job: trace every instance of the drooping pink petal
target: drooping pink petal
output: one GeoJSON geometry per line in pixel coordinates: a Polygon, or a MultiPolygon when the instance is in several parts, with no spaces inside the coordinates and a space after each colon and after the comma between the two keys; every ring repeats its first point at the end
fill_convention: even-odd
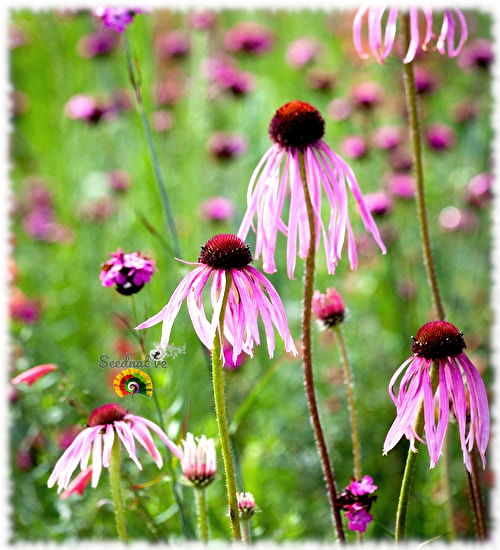
{"type": "Polygon", "coordinates": [[[88,466],[85,470],[81,471],[62,493],[60,495],[60,499],[65,499],[75,493],[80,493],[78,494],[83,495],[84,490],[90,480],[92,476],[92,466],[88,466]]]}
{"type": "Polygon", "coordinates": [[[93,488],[97,487],[100,476],[102,469],[102,436],[99,432],[94,439],[92,454],[92,480],[91,485],[93,488]]]}
{"type": "Polygon", "coordinates": [[[22,373],[13,378],[11,381],[12,384],[16,385],[24,383],[31,385],[39,379],[57,368],[56,364],[44,364],[33,367],[22,373]]]}
{"type": "Polygon", "coordinates": [[[370,8],[370,4],[366,4],[362,5],[360,9],[356,13],[353,22],[353,39],[354,45],[360,57],[366,59],[369,54],[363,49],[362,40],[362,36],[363,18],[365,14],[370,8]]]}
{"type": "Polygon", "coordinates": [[[182,451],[171,441],[163,430],[153,422],[146,418],[133,415],[126,415],[132,418],[135,422],[139,422],[147,427],[157,434],[170,451],[180,460],[182,459],[182,451]]]}
{"type": "Polygon", "coordinates": [[[103,467],[109,467],[110,458],[113,444],[114,442],[114,430],[112,424],[107,424],[105,433],[103,439],[104,439],[103,450],[103,467]]]}
{"type": "MultiPolygon", "coordinates": [[[[119,437],[128,453],[130,457],[134,462],[137,466],[139,470],[142,470],[142,466],[140,462],[137,457],[135,449],[135,444],[132,432],[128,423],[122,420],[123,421],[115,421],[114,426],[119,437]]],[[[126,416],[123,418],[126,419],[126,416]]]]}
{"type": "Polygon", "coordinates": [[[413,61],[416,55],[418,48],[420,44],[420,40],[418,24],[418,8],[409,8],[410,28],[410,41],[407,52],[403,60],[403,63],[409,63],[413,61]]]}

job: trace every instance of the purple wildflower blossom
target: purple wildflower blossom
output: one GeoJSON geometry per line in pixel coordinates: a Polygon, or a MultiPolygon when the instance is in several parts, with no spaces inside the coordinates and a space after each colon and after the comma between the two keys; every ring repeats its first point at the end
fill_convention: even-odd
{"type": "Polygon", "coordinates": [[[249,492],[238,492],[237,495],[237,501],[239,513],[242,520],[247,521],[251,519],[257,510],[255,500],[253,494],[249,492]]]}
{"type": "Polygon", "coordinates": [[[252,260],[251,252],[246,244],[236,235],[228,234],[220,234],[211,238],[202,248],[196,268],[185,277],[174,292],[166,306],[158,313],[138,326],[137,330],[148,328],[163,321],[161,345],[165,347],[168,343],[173,323],[185,298],[195,332],[206,347],[212,350],[224,296],[229,285],[224,321],[223,336],[233,348],[233,362],[242,351],[253,357],[253,344],[261,344],[257,319],[260,314],[264,327],[269,355],[273,357],[275,342],[273,325],[285,342],[285,350],[297,356],[297,351],[290,334],[283,304],[274,287],[260,272],[249,264],[252,260]],[[212,320],[208,319],[203,306],[203,292],[211,277],[212,281],[210,288],[210,296],[213,309],[212,320]]]}
{"type": "Polygon", "coordinates": [[[463,350],[466,346],[461,332],[452,324],[441,320],[426,323],[419,329],[412,345],[413,354],[400,366],[390,380],[389,393],[397,409],[396,418],[386,437],[383,448],[383,454],[387,454],[399,441],[404,436],[410,440],[410,448],[415,451],[415,438],[426,444],[429,451],[431,468],[435,467],[441,453],[450,414],[450,408],[457,421],[465,467],[471,472],[471,460],[469,454],[475,442],[485,469],[485,454],[489,439],[490,423],[487,394],[484,384],[478,371],[463,350]],[[421,438],[414,430],[415,421],[422,402],[424,407],[424,417],[425,439],[421,438]],[[434,362],[438,370],[438,379],[437,388],[433,389],[429,372],[434,362]],[[404,371],[399,387],[398,396],[393,392],[396,381],[404,371]],[[439,408],[436,420],[436,404],[439,408]],[[468,389],[469,400],[467,399],[466,388],[468,389]]]}
{"type": "MultiPolygon", "coordinates": [[[[467,38],[467,26],[466,19],[459,9],[444,10],[442,23],[439,35],[435,35],[433,31],[433,17],[431,8],[424,8],[420,10],[416,8],[409,8],[410,41],[403,58],[403,63],[408,63],[414,60],[420,49],[424,51],[435,49],[442,55],[453,57],[459,55],[467,38]],[[424,13],[425,23],[425,35],[421,37],[419,27],[419,11],[424,13]],[[455,44],[457,31],[459,29],[458,44],[455,44]]],[[[394,6],[390,9],[383,29],[383,23],[386,6],[372,6],[367,3],[358,10],[353,21],[353,37],[354,45],[361,58],[367,58],[369,54],[365,50],[362,43],[363,17],[368,13],[368,42],[371,53],[377,58],[378,62],[382,64],[392,51],[396,37],[398,14],[398,7],[394,6]]]]}
{"type": "Polygon", "coordinates": [[[72,475],[79,464],[82,471],[86,470],[92,449],[92,487],[96,487],[98,483],[102,469],[109,467],[111,452],[115,437],[117,435],[130,457],[141,471],[143,467],[137,457],[134,438],[150,454],[159,469],[163,466],[163,460],[153,440],[149,430],[155,432],[167,447],[181,460],[183,455],[181,451],[155,423],[143,417],[127,413],[126,409],[113,402],[94,409],[89,417],[88,426],[74,440],[57,462],[47,484],[51,488],[58,482],[58,493],[68,487],[72,475]]]}
{"type": "Polygon", "coordinates": [[[368,523],[370,523],[373,518],[369,511],[373,503],[378,498],[373,493],[377,490],[378,486],[373,483],[373,477],[365,475],[360,481],[353,479],[349,485],[339,494],[338,501],[339,507],[346,512],[346,517],[348,520],[348,529],[355,531],[364,532],[368,523]]]}
{"type": "Polygon", "coordinates": [[[367,524],[371,522],[373,518],[372,515],[360,504],[356,503],[351,505],[346,508],[346,517],[348,520],[348,528],[353,531],[365,532],[366,530],[367,524]]]}
{"type": "Polygon", "coordinates": [[[108,287],[116,285],[116,290],[122,294],[129,295],[138,292],[145,284],[149,282],[153,274],[157,269],[154,261],[137,252],[124,254],[120,247],[116,253],[110,253],[111,259],[104,263],[100,274],[100,278],[102,285],[108,287]]]}
{"type": "Polygon", "coordinates": [[[118,33],[123,33],[127,27],[131,24],[135,15],[142,13],[145,11],[139,8],[118,7],[107,7],[99,6],[93,12],[94,16],[102,21],[105,27],[109,28],[118,33]]]}
{"type": "Polygon", "coordinates": [[[322,322],[325,327],[330,328],[344,321],[345,315],[345,307],[342,298],[335,288],[327,288],[325,295],[316,290],[313,295],[312,302],[312,308],[318,320],[322,322]]]}
{"type": "Polygon", "coordinates": [[[237,236],[244,239],[253,225],[253,218],[257,214],[256,241],[256,257],[262,255],[264,272],[271,273],[276,271],[274,256],[278,230],[287,236],[287,266],[289,279],[293,279],[296,261],[297,239],[299,243],[298,255],[304,259],[307,255],[310,237],[308,217],[300,171],[300,155],[304,157],[307,182],[315,218],[317,250],[322,234],[326,256],[328,273],[332,274],[341,256],[346,233],[348,238],[348,255],[352,270],[357,268],[357,258],[355,238],[348,215],[347,186],[351,191],[358,205],[365,228],[373,237],[382,251],[386,252],[375,223],[365,204],[359,185],[349,165],[322,140],[324,132],[324,120],[318,111],[309,104],[299,101],[292,101],[279,108],[270,123],[269,134],[274,143],[255,168],[250,181],[247,196],[247,209],[237,236]],[[330,219],[327,229],[320,216],[323,189],[330,205],[330,219]],[[288,225],[281,218],[287,192],[291,195],[288,225]]]}

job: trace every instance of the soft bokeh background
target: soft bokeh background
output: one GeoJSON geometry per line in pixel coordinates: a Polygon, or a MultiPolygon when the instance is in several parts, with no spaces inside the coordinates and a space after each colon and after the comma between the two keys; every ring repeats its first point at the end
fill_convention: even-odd
{"type": "MultiPolygon", "coordinates": [[[[87,10],[11,10],[9,62],[12,95],[10,149],[12,197],[10,284],[11,340],[9,378],[37,364],[54,363],[60,368],[30,387],[9,388],[13,541],[112,539],[116,535],[107,477],[103,474],[98,487],[64,501],[46,483],[70,435],[84,427],[91,409],[105,403],[131,401],[117,396],[111,383],[118,370],[98,368],[99,356],[141,358],[138,334],[131,328],[163,307],[188,267],[176,261],[148,146],[129,79],[123,37],[104,32],[87,10]],[[159,272],[133,300],[99,284],[100,267],[119,246],[126,252],[140,251],[156,261],[159,272]],[[82,93],[113,110],[94,121],[69,118],[67,101],[82,93]]],[[[349,311],[343,330],[354,375],[364,474],[371,474],[379,488],[365,539],[390,540],[408,444],[404,440],[385,457],[381,445],[396,412],[386,389],[391,375],[411,352],[411,336],[432,317],[432,305],[425,279],[414,200],[394,188],[394,173],[411,181],[400,59],[394,54],[384,66],[357,58],[352,43],[352,11],[226,10],[212,13],[207,27],[196,28],[200,13],[156,10],[136,17],[127,35],[140,77],[145,109],[176,224],[182,260],[197,261],[200,246],[216,233],[237,231],[245,209],[247,184],[255,166],[270,145],[267,128],[274,111],[288,100],[301,99],[317,107],[326,120],[325,141],[350,162],[365,195],[381,191],[391,201],[376,218],[389,252],[383,257],[364,231],[353,207],[360,257],[359,270],[351,272],[345,257],[333,277],[327,275],[320,251],[315,288],[337,287],[349,311]],[[256,22],[270,41],[262,52],[229,49],[228,32],[247,21],[256,22]],[[216,131],[234,134],[243,141],[242,150],[220,159],[209,145],[216,131]],[[205,202],[219,195],[230,201],[235,211],[224,221],[209,220],[201,211],[205,202]],[[209,61],[223,55],[240,79],[239,89],[215,80],[209,61]],[[401,131],[400,145],[392,150],[382,149],[377,130],[392,125],[401,131]],[[364,139],[366,153],[344,142],[348,135],[364,139]],[[363,96],[376,102],[363,106],[355,92],[360,85],[363,96]],[[294,43],[308,37],[312,44],[294,43]]],[[[448,319],[464,331],[468,353],[490,385],[492,378],[490,359],[490,193],[477,191],[478,182],[491,183],[491,99],[488,44],[491,52],[491,14],[477,10],[465,12],[469,26],[468,51],[452,60],[435,53],[418,57],[427,201],[434,255],[448,319]],[[445,125],[444,146],[436,149],[425,137],[435,124],[445,125]]],[[[260,509],[252,522],[252,540],[299,541],[334,541],[327,499],[308,417],[300,362],[285,355],[280,341],[272,360],[263,346],[237,370],[226,372],[226,387],[240,489],[252,492],[260,509]]],[[[164,369],[149,369],[156,400],[136,396],[133,410],[161,424],[170,436],[179,441],[186,430],[217,438],[208,355],[197,340],[184,307],[174,326],[170,341],[187,349],[164,369]]],[[[127,526],[133,539],[179,541],[197,536],[192,489],[178,484],[179,462],[159,471],[143,452],[144,471],[124,460],[127,526]]],[[[456,536],[473,538],[474,528],[456,425],[450,425],[448,441],[450,501],[446,497],[443,464],[430,471],[427,449],[421,449],[407,527],[409,538],[448,537],[447,507],[451,505],[456,536]]],[[[314,355],[318,400],[339,489],[349,483],[353,466],[347,401],[338,349],[333,335],[314,327],[314,355]]],[[[282,254],[275,274],[268,276],[283,298],[294,338],[300,339],[302,261],[298,262],[296,281],[288,281],[282,254]]],[[[221,458],[219,479],[207,490],[211,538],[229,539],[221,458]]],[[[159,325],[141,333],[147,351],[161,339],[159,325]]],[[[485,488],[493,486],[490,468],[482,476],[485,488]]]]}

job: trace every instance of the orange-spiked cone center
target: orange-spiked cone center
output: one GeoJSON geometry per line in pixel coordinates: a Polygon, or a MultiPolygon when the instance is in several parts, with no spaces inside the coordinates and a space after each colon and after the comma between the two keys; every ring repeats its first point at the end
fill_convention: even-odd
{"type": "Polygon", "coordinates": [[[220,234],[211,238],[205,245],[201,247],[201,252],[198,261],[204,264],[217,269],[223,269],[242,268],[249,264],[252,260],[252,256],[248,245],[241,239],[237,236],[232,234],[220,234]]]}
{"type": "Polygon", "coordinates": [[[127,413],[126,409],[115,403],[110,403],[97,408],[92,411],[89,417],[88,422],[88,426],[92,427],[100,425],[112,424],[116,421],[122,420],[127,413]]]}
{"type": "Polygon", "coordinates": [[[415,337],[413,337],[412,352],[427,359],[438,359],[460,354],[466,346],[463,337],[463,333],[450,323],[442,320],[428,322],[420,328],[415,337]]]}
{"type": "Polygon", "coordinates": [[[272,141],[284,147],[294,147],[304,148],[313,144],[322,138],[324,134],[324,119],[317,109],[308,103],[296,100],[285,104],[277,110],[270,123],[269,130],[269,134],[272,141]]]}

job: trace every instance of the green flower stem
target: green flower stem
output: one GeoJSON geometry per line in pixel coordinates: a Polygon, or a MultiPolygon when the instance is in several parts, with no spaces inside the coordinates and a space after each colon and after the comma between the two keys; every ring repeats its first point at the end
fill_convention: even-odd
{"type": "Polygon", "coordinates": [[[353,448],[354,474],[355,479],[360,480],[362,475],[361,464],[361,457],[359,433],[356,410],[355,407],[354,382],[350,367],[349,361],[347,355],[347,351],[342,331],[338,324],[334,328],[338,341],[339,345],[344,374],[344,380],[348,396],[349,410],[351,425],[353,448]]]}
{"type": "MultiPolygon", "coordinates": [[[[414,451],[409,447],[399,498],[396,518],[395,539],[396,544],[403,541],[405,531],[409,499],[411,494],[414,479],[419,443],[418,439],[414,439],[414,451]]],[[[420,407],[415,421],[414,430],[418,437],[422,436],[424,428],[424,407],[423,400],[420,407]]],[[[430,372],[432,388],[434,393],[439,381],[439,364],[434,360],[430,372]]]]}
{"type": "Polygon", "coordinates": [[[474,511],[476,532],[479,539],[484,541],[488,539],[486,521],[484,510],[484,505],[482,496],[477,463],[476,451],[474,448],[471,455],[472,472],[467,472],[469,485],[470,496],[474,511]]]}
{"type": "Polygon", "coordinates": [[[114,506],[116,525],[119,538],[123,543],[128,543],[125,520],[121,487],[120,470],[120,441],[118,435],[115,434],[114,440],[110,457],[109,470],[111,493],[114,506]]]}
{"type": "Polygon", "coordinates": [[[310,232],[310,245],[305,263],[303,309],[302,330],[302,345],[304,382],[311,423],[322,468],[325,483],[338,540],[342,543],[346,542],[340,511],[337,502],[337,496],[333,471],[330,461],[328,450],[319,414],[315,392],[312,359],[311,329],[312,300],[314,288],[315,260],[315,247],[316,235],[313,209],[308,189],[304,158],[302,150],[299,154],[300,170],[308,216],[310,232]]]}
{"type": "Polygon", "coordinates": [[[223,298],[223,302],[220,314],[219,325],[215,335],[212,353],[212,375],[215,409],[218,428],[225,472],[229,511],[233,541],[237,541],[241,539],[241,531],[237,500],[235,471],[232,456],[230,442],[224,390],[224,376],[223,369],[221,336],[223,333],[223,324],[226,305],[230,287],[232,283],[230,272],[226,270],[226,277],[227,279],[223,298]]]}
{"type": "Polygon", "coordinates": [[[241,525],[242,523],[242,540],[245,544],[249,545],[250,543],[250,520],[242,520],[241,525]]]}
{"type": "MultiPolygon", "coordinates": [[[[404,84],[410,134],[413,153],[414,170],[416,181],[416,197],[419,223],[423,252],[423,259],[426,270],[428,282],[438,319],[445,320],[445,314],[437,279],[435,264],[433,260],[429,229],[426,211],[422,155],[421,132],[418,109],[413,62],[403,64],[404,84]]],[[[410,42],[409,17],[406,13],[402,18],[402,32],[404,44],[410,42]]]]}
{"type": "Polygon", "coordinates": [[[209,539],[208,534],[208,525],[206,503],[206,491],[204,487],[195,487],[194,489],[199,523],[200,539],[203,543],[207,543],[209,539]]]}
{"type": "Polygon", "coordinates": [[[144,105],[140,88],[140,82],[136,75],[130,46],[127,35],[127,30],[124,33],[124,40],[127,63],[130,78],[135,94],[138,112],[141,120],[146,137],[156,180],[160,191],[160,195],[170,232],[172,236],[173,248],[176,257],[181,258],[181,254],[177,232],[165,184],[161,172],[157,154],[152,138],[152,134],[148,119],[145,112],[144,105]]]}

